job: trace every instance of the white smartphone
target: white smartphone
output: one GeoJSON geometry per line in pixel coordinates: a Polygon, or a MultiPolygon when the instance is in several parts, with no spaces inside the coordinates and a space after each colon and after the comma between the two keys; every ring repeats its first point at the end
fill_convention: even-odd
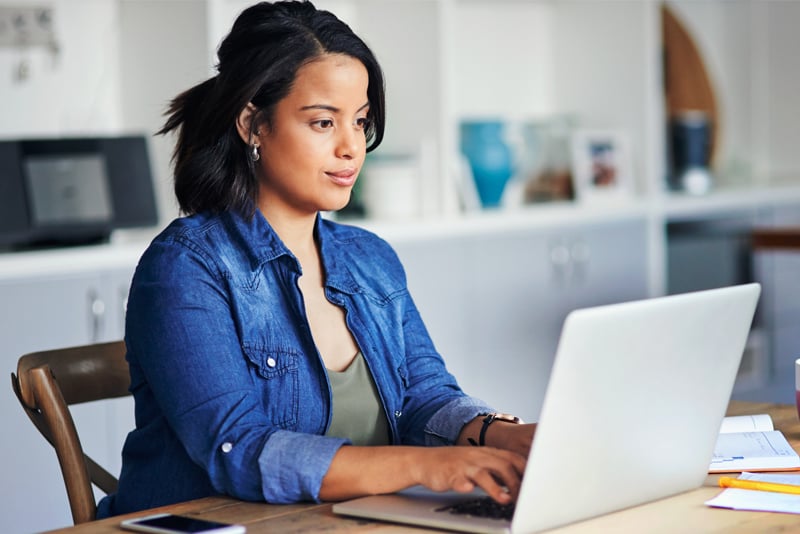
{"type": "Polygon", "coordinates": [[[165,513],[124,520],[119,525],[124,529],[134,531],[161,534],[188,534],[192,533],[213,534],[245,534],[246,530],[243,525],[231,524],[184,516],[165,513]]]}

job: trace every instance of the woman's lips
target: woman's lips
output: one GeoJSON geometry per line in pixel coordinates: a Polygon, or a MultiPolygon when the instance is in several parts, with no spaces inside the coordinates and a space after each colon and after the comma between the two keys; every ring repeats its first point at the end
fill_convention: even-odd
{"type": "Polygon", "coordinates": [[[331,172],[325,172],[330,177],[332,181],[338,185],[345,186],[350,186],[354,184],[357,177],[357,173],[355,169],[344,169],[346,170],[331,172]]]}

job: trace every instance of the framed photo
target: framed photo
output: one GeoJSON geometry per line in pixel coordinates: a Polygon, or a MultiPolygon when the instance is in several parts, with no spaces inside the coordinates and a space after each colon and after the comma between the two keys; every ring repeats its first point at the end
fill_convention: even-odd
{"type": "Polygon", "coordinates": [[[632,176],[632,163],[628,137],[622,131],[578,130],[572,136],[572,165],[575,194],[579,200],[588,200],[604,198],[612,198],[617,199],[630,197],[633,191],[632,176]]]}

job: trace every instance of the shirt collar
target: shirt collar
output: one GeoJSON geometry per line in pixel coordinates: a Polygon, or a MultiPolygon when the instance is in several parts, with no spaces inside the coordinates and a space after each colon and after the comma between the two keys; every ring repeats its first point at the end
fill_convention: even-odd
{"type": "MultiPolygon", "coordinates": [[[[226,212],[225,221],[236,229],[232,234],[242,239],[241,247],[246,251],[251,270],[255,272],[261,270],[264,265],[283,256],[290,257],[300,271],[299,263],[294,255],[283,242],[264,216],[259,210],[255,210],[253,217],[249,221],[246,216],[237,212],[226,212]]],[[[319,245],[322,264],[325,275],[325,285],[349,293],[357,291],[357,285],[346,261],[345,242],[339,239],[336,234],[337,223],[327,221],[318,213],[316,217],[314,232],[319,245]]]]}

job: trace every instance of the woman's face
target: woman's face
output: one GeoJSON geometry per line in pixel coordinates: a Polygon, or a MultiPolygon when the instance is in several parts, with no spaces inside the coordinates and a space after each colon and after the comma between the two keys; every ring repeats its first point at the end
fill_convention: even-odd
{"type": "Polygon", "coordinates": [[[259,207],[265,215],[307,215],[322,211],[342,209],[348,201],[366,154],[366,139],[365,134],[369,104],[367,95],[368,75],[365,66],[355,58],[340,54],[329,54],[303,66],[298,71],[291,92],[276,105],[271,126],[262,125],[256,141],[260,146],[259,207]]]}

